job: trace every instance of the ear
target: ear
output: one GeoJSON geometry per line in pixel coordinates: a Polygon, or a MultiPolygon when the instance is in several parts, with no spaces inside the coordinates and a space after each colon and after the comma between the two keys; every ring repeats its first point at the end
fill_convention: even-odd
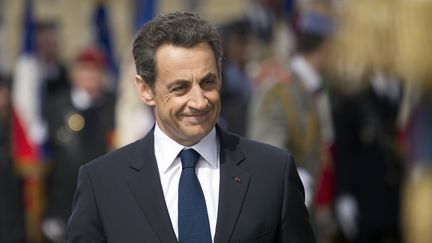
{"type": "Polygon", "coordinates": [[[221,67],[218,72],[218,78],[217,76],[218,80],[218,89],[220,92],[222,85],[222,74],[221,67]]]}
{"type": "Polygon", "coordinates": [[[143,78],[139,75],[135,75],[135,83],[138,94],[140,98],[145,104],[149,106],[153,106],[155,105],[154,94],[152,89],[143,78]]]}

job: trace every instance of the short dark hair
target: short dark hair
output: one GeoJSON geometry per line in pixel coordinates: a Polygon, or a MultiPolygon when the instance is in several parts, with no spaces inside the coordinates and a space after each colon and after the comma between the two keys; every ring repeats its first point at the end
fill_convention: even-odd
{"type": "Polygon", "coordinates": [[[153,87],[156,76],[156,50],[163,45],[168,44],[189,48],[203,42],[207,42],[213,51],[219,76],[221,69],[221,62],[222,56],[221,39],[215,27],[208,22],[200,18],[198,14],[187,12],[176,12],[164,15],[159,15],[144,25],[139,31],[133,43],[133,54],[135,61],[137,72],[144,80],[148,84],[153,87]]]}

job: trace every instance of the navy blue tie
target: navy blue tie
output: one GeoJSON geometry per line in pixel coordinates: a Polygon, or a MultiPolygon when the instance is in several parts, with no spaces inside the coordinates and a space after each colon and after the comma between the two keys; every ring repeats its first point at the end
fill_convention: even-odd
{"type": "Polygon", "coordinates": [[[180,152],[180,157],[182,165],[182,170],[179,183],[178,214],[179,243],[212,243],[206,204],[203,192],[195,172],[196,163],[200,157],[199,153],[192,149],[187,149],[180,152]]]}

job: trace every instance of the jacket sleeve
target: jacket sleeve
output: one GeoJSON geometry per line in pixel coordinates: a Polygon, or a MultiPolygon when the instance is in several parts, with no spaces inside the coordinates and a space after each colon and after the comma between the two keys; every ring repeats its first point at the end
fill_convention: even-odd
{"type": "Polygon", "coordinates": [[[280,243],[315,243],[315,237],[310,222],[309,215],[304,203],[304,190],[295,166],[293,159],[291,159],[290,163],[286,166],[285,175],[284,196],[280,227],[277,242],[280,243]]]}
{"type": "Polygon", "coordinates": [[[66,230],[66,242],[71,243],[90,243],[106,242],[106,238],[103,229],[98,213],[97,205],[92,183],[85,166],[80,167],[78,179],[78,184],[73,203],[72,213],[69,219],[66,230]]]}

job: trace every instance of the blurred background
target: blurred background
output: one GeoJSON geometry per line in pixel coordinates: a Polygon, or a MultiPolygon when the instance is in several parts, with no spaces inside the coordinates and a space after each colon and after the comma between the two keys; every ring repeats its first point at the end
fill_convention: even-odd
{"type": "Polygon", "coordinates": [[[296,161],[299,174],[305,188],[306,202],[318,243],[432,243],[432,28],[432,0],[185,0],[181,1],[167,0],[0,0],[0,243],[64,242],[65,225],[70,214],[79,166],[103,154],[143,137],[154,124],[152,110],[139,101],[134,86],[135,65],[130,51],[135,32],[155,15],[175,11],[194,11],[214,24],[222,36],[224,52],[221,95],[222,109],[219,124],[234,133],[291,151],[296,161]]]}

